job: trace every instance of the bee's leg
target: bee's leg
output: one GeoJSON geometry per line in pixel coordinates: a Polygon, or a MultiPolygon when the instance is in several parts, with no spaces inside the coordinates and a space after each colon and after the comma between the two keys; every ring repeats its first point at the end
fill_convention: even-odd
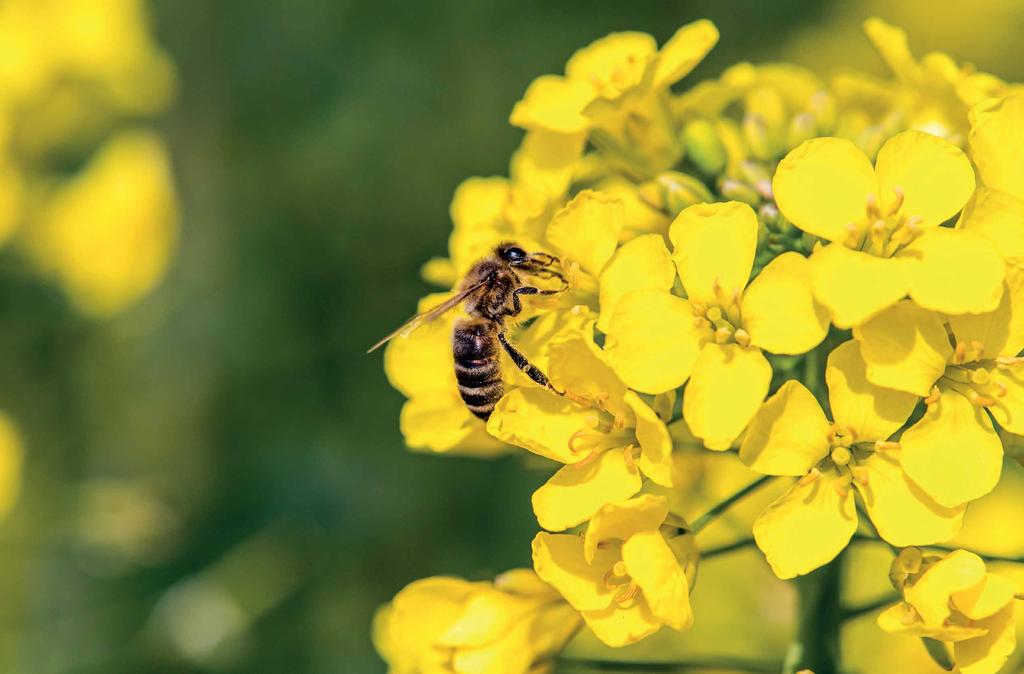
{"type": "Polygon", "coordinates": [[[565,289],[542,289],[530,286],[524,286],[513,291],[512,296],[513,311],[508,315],[515,316],[522,312],[522,304],[519,295],[551,295],[560,294],[565,289]]]}
{"type": "Polygon", "coordinates": [[[538,368],[530,363],[524,354],[523,354],[507,340],[504,331],[498,333],[498,339],[514,364],[529,377],[533,381],[559,395],[564,396],[565,392],[557,389],[552,385],[546,375],[538,368]]]}

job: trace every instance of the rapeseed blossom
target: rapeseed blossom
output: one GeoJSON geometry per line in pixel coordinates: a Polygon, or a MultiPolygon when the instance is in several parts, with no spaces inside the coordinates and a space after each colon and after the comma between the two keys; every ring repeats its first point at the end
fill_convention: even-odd
{"type": "MultiPolygon", "coordinates": [[[[485,672],[500,657],[512,658],[512,671],[544,671],[560,657],[612,658],[597,645],[618,648],[645,639],[656,659],[665,634],[702,624],[691,598],[698,562],[757,546],[777,578],[797,580],[800,611],[760,607],[778,621],[798,620],[785,665],[790,670],[839,671],[840,625],[874,609],[841,606],[850,582],[863,582],[873,572],[846,549],[886,543],[895,556],[890,577],[901,601],[880,614],[878,632],[923,636],[931,658],[968,674],[995,674],[1015,649],[1014,608],[1021,595],[1008,574],[987,571],[983,552],[941,547],[956,538],[977,499],[984,499],[1015,466],[1003,454],[1024,443],[1024,96],[1019,88],[938,52],[915,58],[902,30],[871,18],[864,30],[893,75],[884,79],[850,70],[828,81],[793,63],[734,64],[715,79],[694,83],[684,79],[716,43],[719,32],[709,21],[690,22],[660,47],[645,33],[613,33],[574,53],[562,74],[539,76],[512,109],[510,122],[526,132],[505,177],[469,178],[455,190],[448,253],[425,264],[423,276],[448,290],[422,299],[421,312],[451,297],[467,270],[502,242],[512,242],[552,264],[518,276],[527,289],[520,313],[495,321],[519,354],[499,356],[504,394],[485,423],[461,401],[452,363],[451,327],[463,307],[390,342],[384,359],[387,376],[407,398],[399,422],[408,446],[416,450],[489,456],[528,452],[529,464],[551,472],[531,498],[540,531],[532,542],[536,592],[436,577],[410,585],[378,616],[377,646],[395,672],[485,672]],[[721,485],[724,464],[741,471],[721,485]]],[[[734,664],[726,650],[708,666],[734,664]]]]}

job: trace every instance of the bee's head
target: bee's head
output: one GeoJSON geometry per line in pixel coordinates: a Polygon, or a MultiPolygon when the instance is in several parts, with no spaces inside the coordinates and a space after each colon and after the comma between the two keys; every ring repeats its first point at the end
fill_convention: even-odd
{"type": "Polygon", "coordinates": [[[501,244],[497,247],[495,252],[498,257],[512,266],[521,266],[525,265],[530,261],[531,257],[524,249],[513,243],[506,242],[501,244]]]}

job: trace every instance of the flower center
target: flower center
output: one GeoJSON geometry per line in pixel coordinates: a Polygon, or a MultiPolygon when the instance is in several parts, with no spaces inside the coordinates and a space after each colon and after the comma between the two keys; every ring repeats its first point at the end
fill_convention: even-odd
{"type": "Polygon", "coordinates": [[[727,290],[722,287],[717,278],[712,288],[715,295],[715,302],[707,304],[696,302],[690,304],[694,315],[694,322],[697,327],[707,329],[710,333],[709,339],[718,344],[736,343],[744,347],[749,345],[750,337],[746,330],[742,328],[742,319],[740,305],[742,290],[738,288],[727,290]]]}
{"type": "Polygon", "coordinates": [[[622,448],[628,465],[634,466],[640,450],[635,444],[636,440],[634,428],[625,428],[625,419],[620,415],[614,415],[601,411],[588,416],[585,426],[574,432],[567,441],[569,449],[574,455],[584,455],[584,459],[575,465],[584,465],[596,459],[604,452],[613,448],[622,448]]]}
{"type": "Polygon", "coordinates": [[[603,583],[606,589],[614,591],[613,600],[619,605],[623,607],[638,599],[641,592],[639,587],[628,574],[624,562],[619,559],[604,576],[603,583]]]}
{"type": "Polygon", "coordinates": [[[899,186],[893,186],[895,198],[888,207],[879,206],[877,195],[869,194],[866,200],[865,219],[858,223],[852,222],[847,225],[848,237],[844,243],[849,247],[879,257],[888,258],[896,254],[923,233],[923,220],[920,216],[903,212],[905,197],[904,190],[899,186]]]}

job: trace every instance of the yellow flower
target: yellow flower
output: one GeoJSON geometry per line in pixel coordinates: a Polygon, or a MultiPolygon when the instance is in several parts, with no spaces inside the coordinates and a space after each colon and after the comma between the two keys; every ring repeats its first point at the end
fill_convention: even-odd
{"type": "Polygon", "coordinates": [[[1001,474],[1003,450],[992,420],[1011,433],[1024,434],[1024,381],[1020,376],[1022,360],[1017,357],[1024,345],[1024,271],[1012,267],[1008,272],[1004,297],[996,311],[985,314],[942,317],[905,301],[893,306],[853,331],[867,365],[867,379],[877,385],[926,397],[927,413],[901,436],[903,466],[914,482],[941,504],[951,507],[980,497],[992,490],[1001,474]]]}
{"type": "Polygon", "coordinates": [[[532,570],[517,569],[498,576],[493,583],[467,581],[448,577],[433,577],[414,582],[398,593],[391,602],[379,609],[374,620],[374,644],[392,674],[539,674],[550,671],[550,661],[572,637],[580,626],[580,615],[563,601],[555,590],[540,580],[532,570]]]}
{"type": "Polygon", "coordinates": [[[908,127],[945,138],[958,145],[963,145],[967,128],[967,111],[970,106],[987,97],[999,95],[1007,89],[1005,83],[990,74],[975,71],[971,66],[958,64],[947,54],[940,52],[929,52],[919,60],[911,53],[905,32],[877,18],[871,18],[864,22],[864,31],[896,79],[897,85],[891,87],[893,104],[907,121],[908,127]]]}
{"type": "Polygon", "coordinates": [[[147,132],[123,132],[109,141],[84,171],[56,191],[39,219],[25,235],[29,252],[40,267],[60,281],[74,303],[83,311],[98,316],[108,316],[124,309],[149,291],[162,279],[177,244],[177,200],[165,147],[158,138],[147,132]]]}
{"type": "Polygon", "coordinates": [[[782,354],[800,354],[816,346],[826,335],[828,324],[824,309],[815,303],[808,288],[808,261],[793,251],[776,257],[748,287],[758,236],[757,218],[749,206],[735,202],[696,205],[682,211],[670,227],[674,260],[688,299],[677,297],[662,289],[635,290],[622,295],[607,323],[606,351],[610,365],[630,388],[655,395],[673,389],[690,380],[684,395],[683,414],[691,430],[711,449],[727,449],[743,430],[767,394],[772,370],[762,350],[782,354]]]}
{"type": "Polygon", "coordinates": [[[667,501],[661,496],[645,495],[622,502],[606,504],[593,516],[584,535],[538,533],[533,542],[534,566],[539,576],[558,590],[570,605],[581,613],[588,627],[606,645],[618,647],[635,642],[657,631],[663,624],[680,631],[690,627],[693,620],[688,594],[696,574],[697,552],[692,535],[685,534],[685,522],[669,522],[667,501]]]}
{"type": "Polygon", "coordinates": [[[908,295],[923,308],[949,313],[976,313],[990,311],[998,305],[1002,290],[1002,258],[989,239],[965,227],[951,229],[938,226],[961,210],[975,189],[975,176],[969,160],[958,148],[934,136],[914,130],[898,134],[883,145],[873,168],[867,156],[850,141],[834,138],[808,140],[787,155],[779,165],[772,184],[780,212],[799,229],[831,242],[811,255],[811,280],[816,298],[830,309],[835,325],[846,328],[856,326],[908,295]]]}
{"type": "Polygon", "coordinates": [[[567,63],[565,76],[546,75],[536,79],[513,110],[510,120],[516,126],[567,135],[586,134],[592,143],[630,172],[644,177],[670,167],[680,158],[681,148],[669,109],[668,88],[690,72],[717,42],[719,32],[710,21],[701,20],[682,27],[659,49],[651,35],[635,32],[613,33],[576,52],[567,63]]]}
{"type": "Polygon", "coordinates": [[[851,339],[831,352],[825,372],[834,422],[830,423],[811,392],[797,381],[788,381],[767,401],[752,420],[740,450],[740,459],[753,469],[764,474],[800,477],[799,482],[762,512],[753,525],[755,539],[777,576],[784,579],[807,573],[833,560],[846,546],[858,526],[852,486],[860,495],[878,534],[894,545],[922,545],[948,540],[960,530],[965,507],[942,508],[910,481],[900,465],[900,445],[888,440],[903,425],[918,400],[910,394],[874,386],[867,379],[858,344],[851,339]]]}
{"type": "Polygon", "coordinates": [[[894,560],[890,577],[903,598],[901,602],[891,606],[878,616],[877,623],[885,632],[925,637],[952,644],[952,655],[958,671],[964,674],[994,674],[1000,670],[1016,646],[1015,623],[1015,596],[1020,591],[1013,582],[987,571],[984,561],[976,554],[963,550],[957,550],[945,556],[925,555],[917,548],[906,548],[894,560]]]}
{"type": "Polygon", "coordinates": [[[533,494],[533,507],[539,523],[546,530],[560,531],[587,521],[605,503],[626,499],[637,493],[643,484],[641,474],[666,487],[671,486],[672,442],[665,424],[637,394],[627,389],[605,362],[601,351],[587,336],[571,336],[551,343],[548,349],[549,376],[554,384],[571,392],[574,398],[595,400],[596,408],[587,408],[536,386],[513,389],[500,400],[488,422],[488,431],[503,442],[519,446],[565,465],[533,494]]]}

